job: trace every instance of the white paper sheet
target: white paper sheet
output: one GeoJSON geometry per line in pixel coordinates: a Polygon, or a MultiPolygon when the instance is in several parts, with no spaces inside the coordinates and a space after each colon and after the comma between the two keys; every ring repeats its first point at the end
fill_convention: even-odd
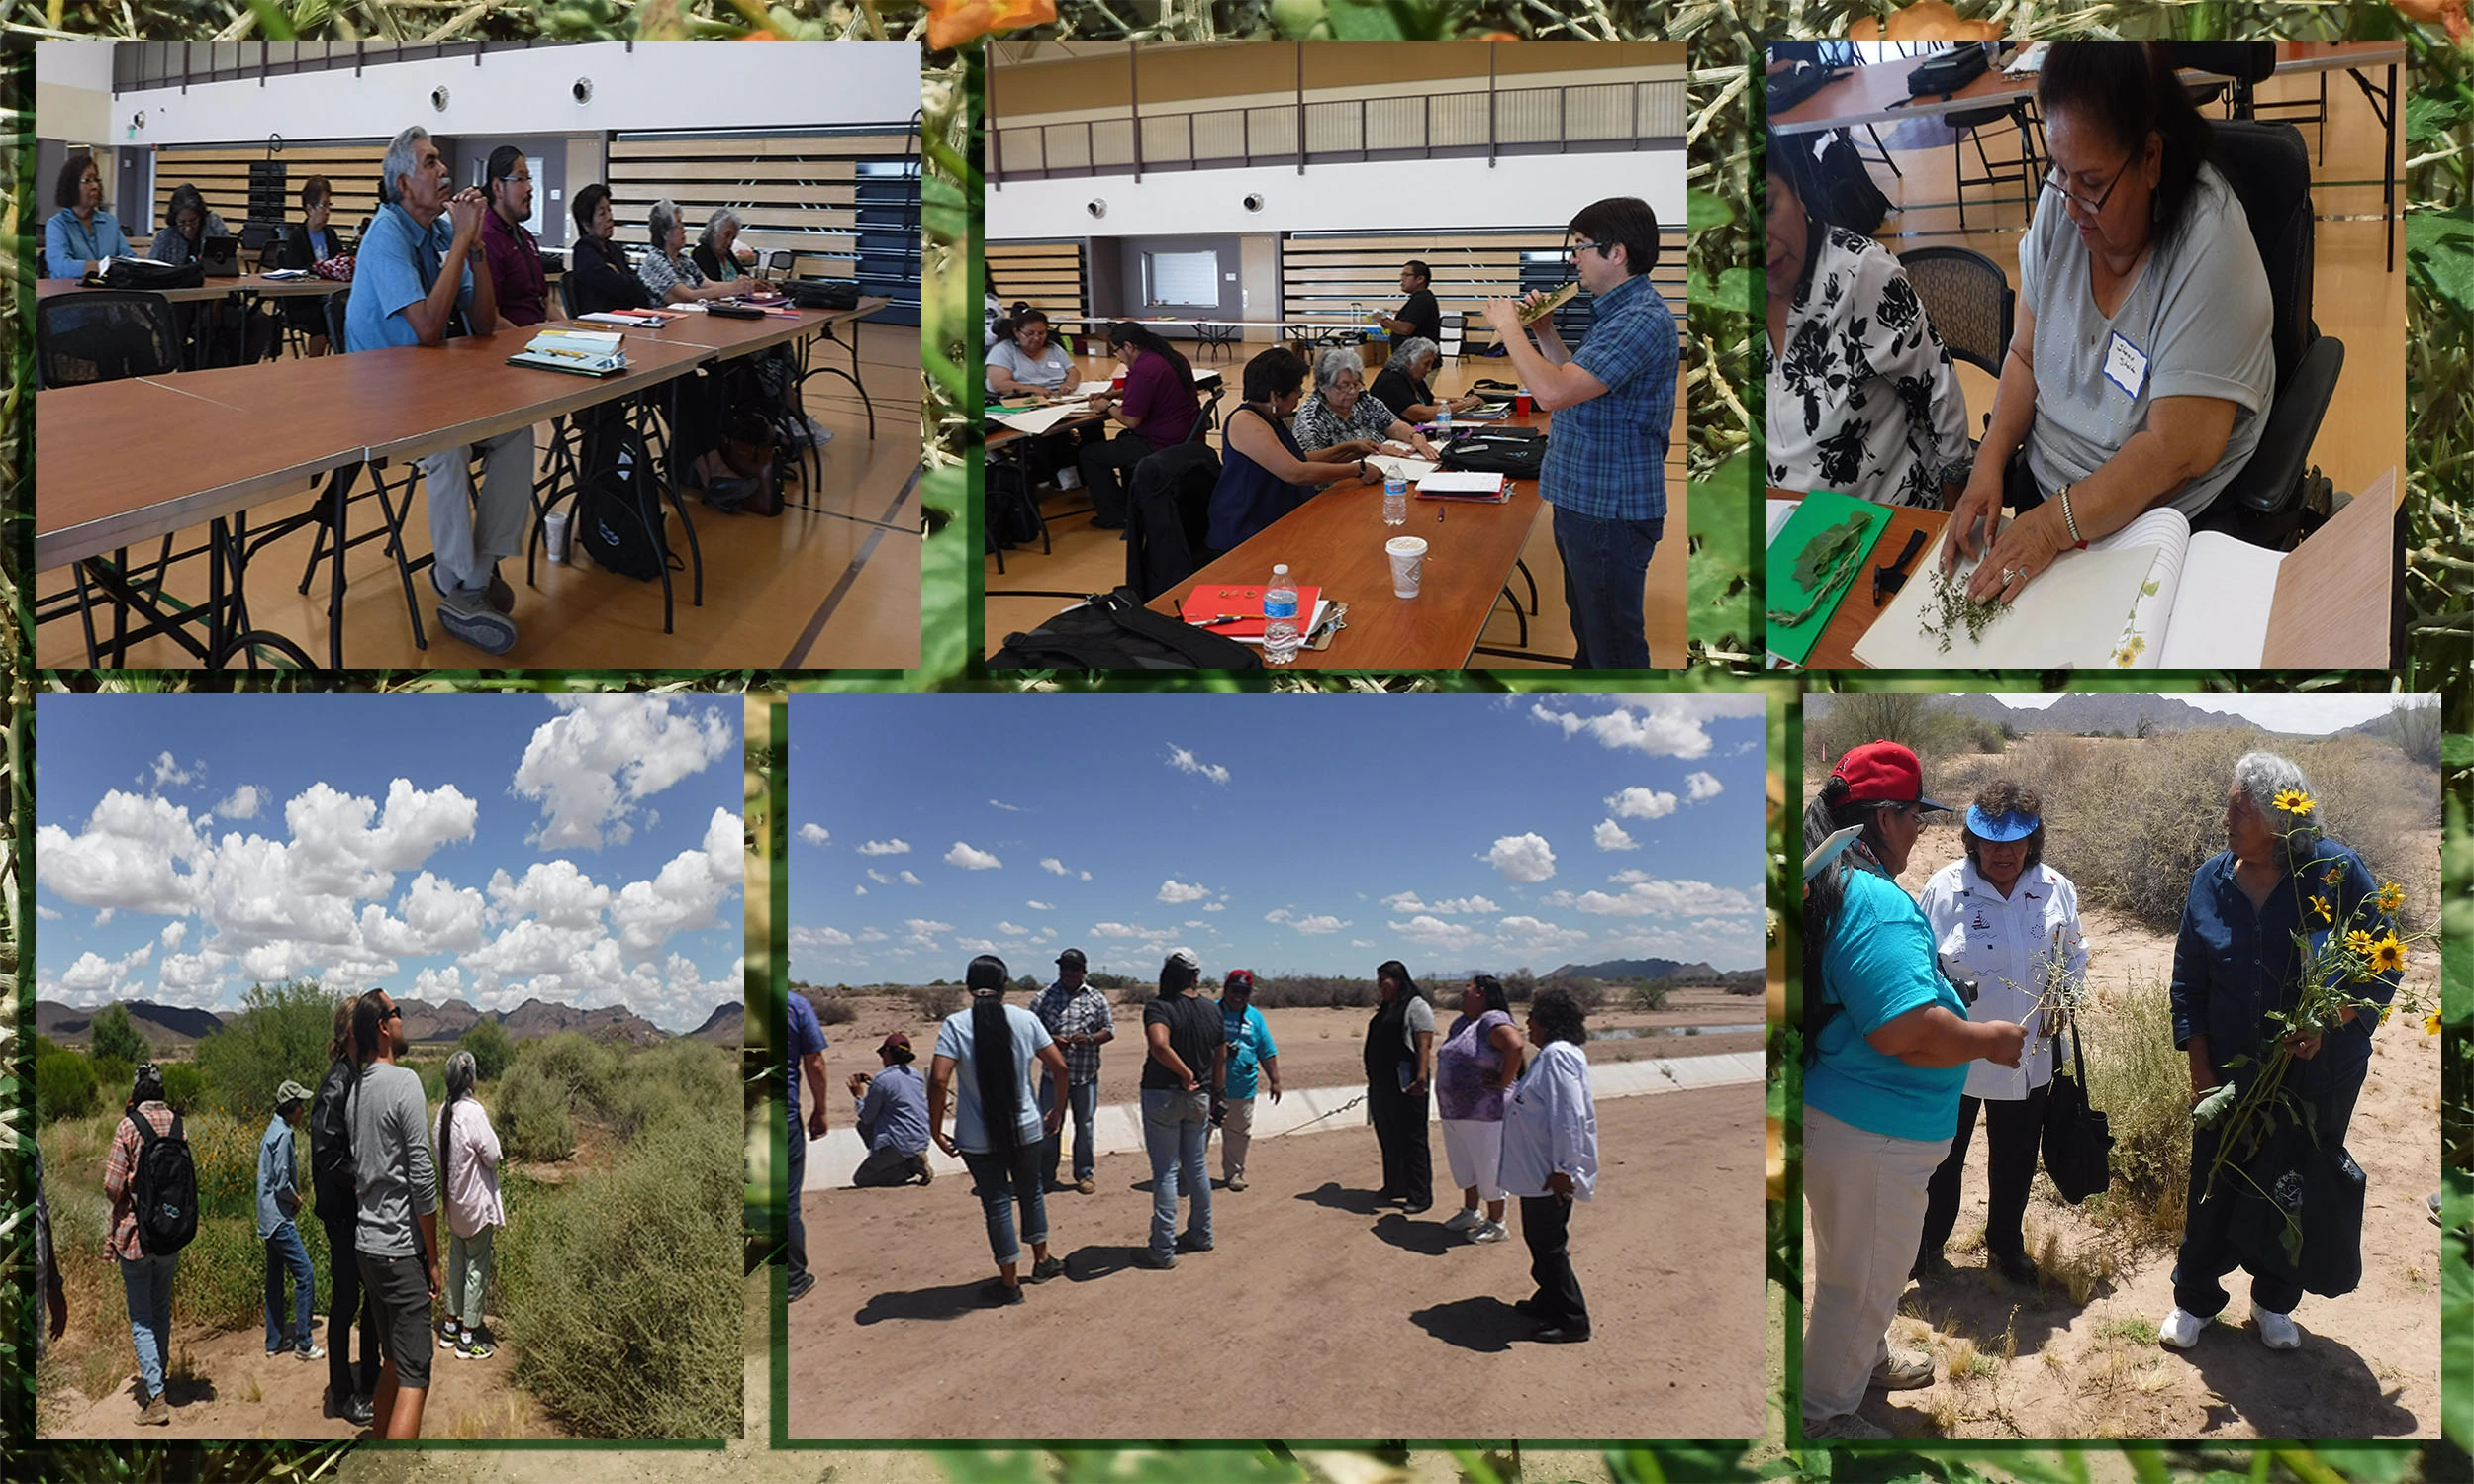
{"type": "Polygon", "coordinates": [[[1373,455],[1366,461],[1388,476],[1396,475],[1414,484],[1438,472],[1440,466],[1433,462],[1413,458],[1391,455],[1373,455]]]}
{"type": "Polygon", "coordinates": [[[1801,501],[1771,499],[1766,502],[1766,531],[1764,539],[1764,546],[1775,541],[1778,534],[1792,516],[1801,501]]]}
{"type": "Polygon", "coordinates": [[[2161,648],[2160,665],[2178,669],[2260,669],[2282,554],[2218,532],[2205,532],[2192,536],[2179,587],[2187,601],[2178,606],[2161,648]]]}
{"type": "Polygon", "coordinates": [[[1440,494],[1496,494],[1502,489],[1504,477],[1501,473],[1438,472],[1417,481],[1420,491],[1440,494]]]}
{"type": "Polygon", "coordinates": [[[1044,433],[1059,422],[1088,411],[1087,407],[1068,404],[1034,409],[999,416],[996,420],[1004,425],[1028,434],[1044,433]]]}
{"type": "Polygon", "coordinates": [[[1099,380],[1081,383],[1075,387],[1072,396],[1085,397],[1110,392],[1112,385],[1111,381],[1099,380]]]}
{"type": "MultiPolygon", "coordinates": [[[[1980,640],[1970,640],[1962,627],[1951,635],[1948,652],[1921,630],[1932,605],[1940,555],[1939,544],[1920,557],[1914,573],[1853,651],[1857,661],[1881,669],[2094,668],[2106,664],[2122,622],[2154,563],[2154,546],[2065,552],[2028,586],[2006,613],[1986,627],[1980,640]]],[[[1981,558],[1962,559],[1956,577],[1962,581],[1981,558]]]]}

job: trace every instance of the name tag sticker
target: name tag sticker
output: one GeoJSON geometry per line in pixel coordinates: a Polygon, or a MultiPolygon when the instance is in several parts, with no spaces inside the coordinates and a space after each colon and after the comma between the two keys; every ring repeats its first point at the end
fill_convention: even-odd
{"type": "Polygon", "coordinates": [[[2136,400],[2143,389],[2148,370],[2148,358],[2116,330],[2111,334],[2106,352],[2105,377],[2130,397],[2136,400]]]}

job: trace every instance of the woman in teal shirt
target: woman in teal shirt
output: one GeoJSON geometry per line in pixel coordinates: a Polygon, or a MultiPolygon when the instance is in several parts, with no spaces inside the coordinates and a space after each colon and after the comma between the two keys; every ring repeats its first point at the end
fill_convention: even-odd
{"type": "Polygon", "coordinates": [[[1911,749],[1878,740],[1852,750],[1840,761],[1804,818],[1808,850],[1847,826],[1861,826],[1857,842],[1812,881],[1805,903],[1804,1183],[1815,1235],[1812,1268],[1816,1277],[1804,1347],[1803,1428],[1808,1439],[1870,1439],[1890,1435],[1856,1413],[1868,1385],[1901,1390],[1933,1383],[1930,1356],[1891,1351],[1886,1333],[1912,1264],[1928,1205],[1928,1184],[1954,1135],[1967,1063],[1980,1059],[2016,1067],[2026,1028],[2002,1022],[1969,1022],[1965,1002],[1939,968],[1931,925],[1898,883],[1928,811],[1948,808],[1922,795],[1921,766],[1911,749]]]}
{"type": "Polygon", "coordinates": [[[55,205],[60,209],[47,222],[45,253],[48,277],[78,277],[117,256],[130,255],[131,248],[123,230],[109,211],[102,209],[102,187],[99,170],[90,154],[73,154],[66,160],[55,184],[55,205]]]}

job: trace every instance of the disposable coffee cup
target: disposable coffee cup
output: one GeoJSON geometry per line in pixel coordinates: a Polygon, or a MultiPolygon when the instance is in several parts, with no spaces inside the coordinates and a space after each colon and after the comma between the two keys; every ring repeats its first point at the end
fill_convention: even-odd
{"type": "Polygon", "coordinates": [[[1514,399],[1515,416],[1525,418],[1531,415],[1533,406],[1531,393],[1524,388],[1516,392],[1514,399]]]}
{"type": "Polygon", "coordinates": [[[564,510],[557,510],[547,513],[543,521],[543,534],[549,560],[554,563],[564,564],[568,559],[569,540],[571,524],[571,511],[564,510]]]}
{"type": "Polygon", "coordinates": [[[1389,559],[1394,595],[1400,599],[1413,599],[1418,596],[1422,580],[1422,567],[1428,548],[1428,542],[1422,537],[1402,536],[1386,540],[1385,550],[1389,559]]]}

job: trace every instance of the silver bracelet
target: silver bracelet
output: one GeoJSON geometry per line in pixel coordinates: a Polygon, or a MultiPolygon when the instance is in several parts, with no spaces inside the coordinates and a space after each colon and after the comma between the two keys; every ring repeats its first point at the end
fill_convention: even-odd
{"type": "Polygon", "coordinates": [[[2084,545],[2084,540],[2077,526],[2069,502],[2070,486],[2066,485],[2060,491],[2058,497],[2061,510],[2073,544],[2084,545]]]}

